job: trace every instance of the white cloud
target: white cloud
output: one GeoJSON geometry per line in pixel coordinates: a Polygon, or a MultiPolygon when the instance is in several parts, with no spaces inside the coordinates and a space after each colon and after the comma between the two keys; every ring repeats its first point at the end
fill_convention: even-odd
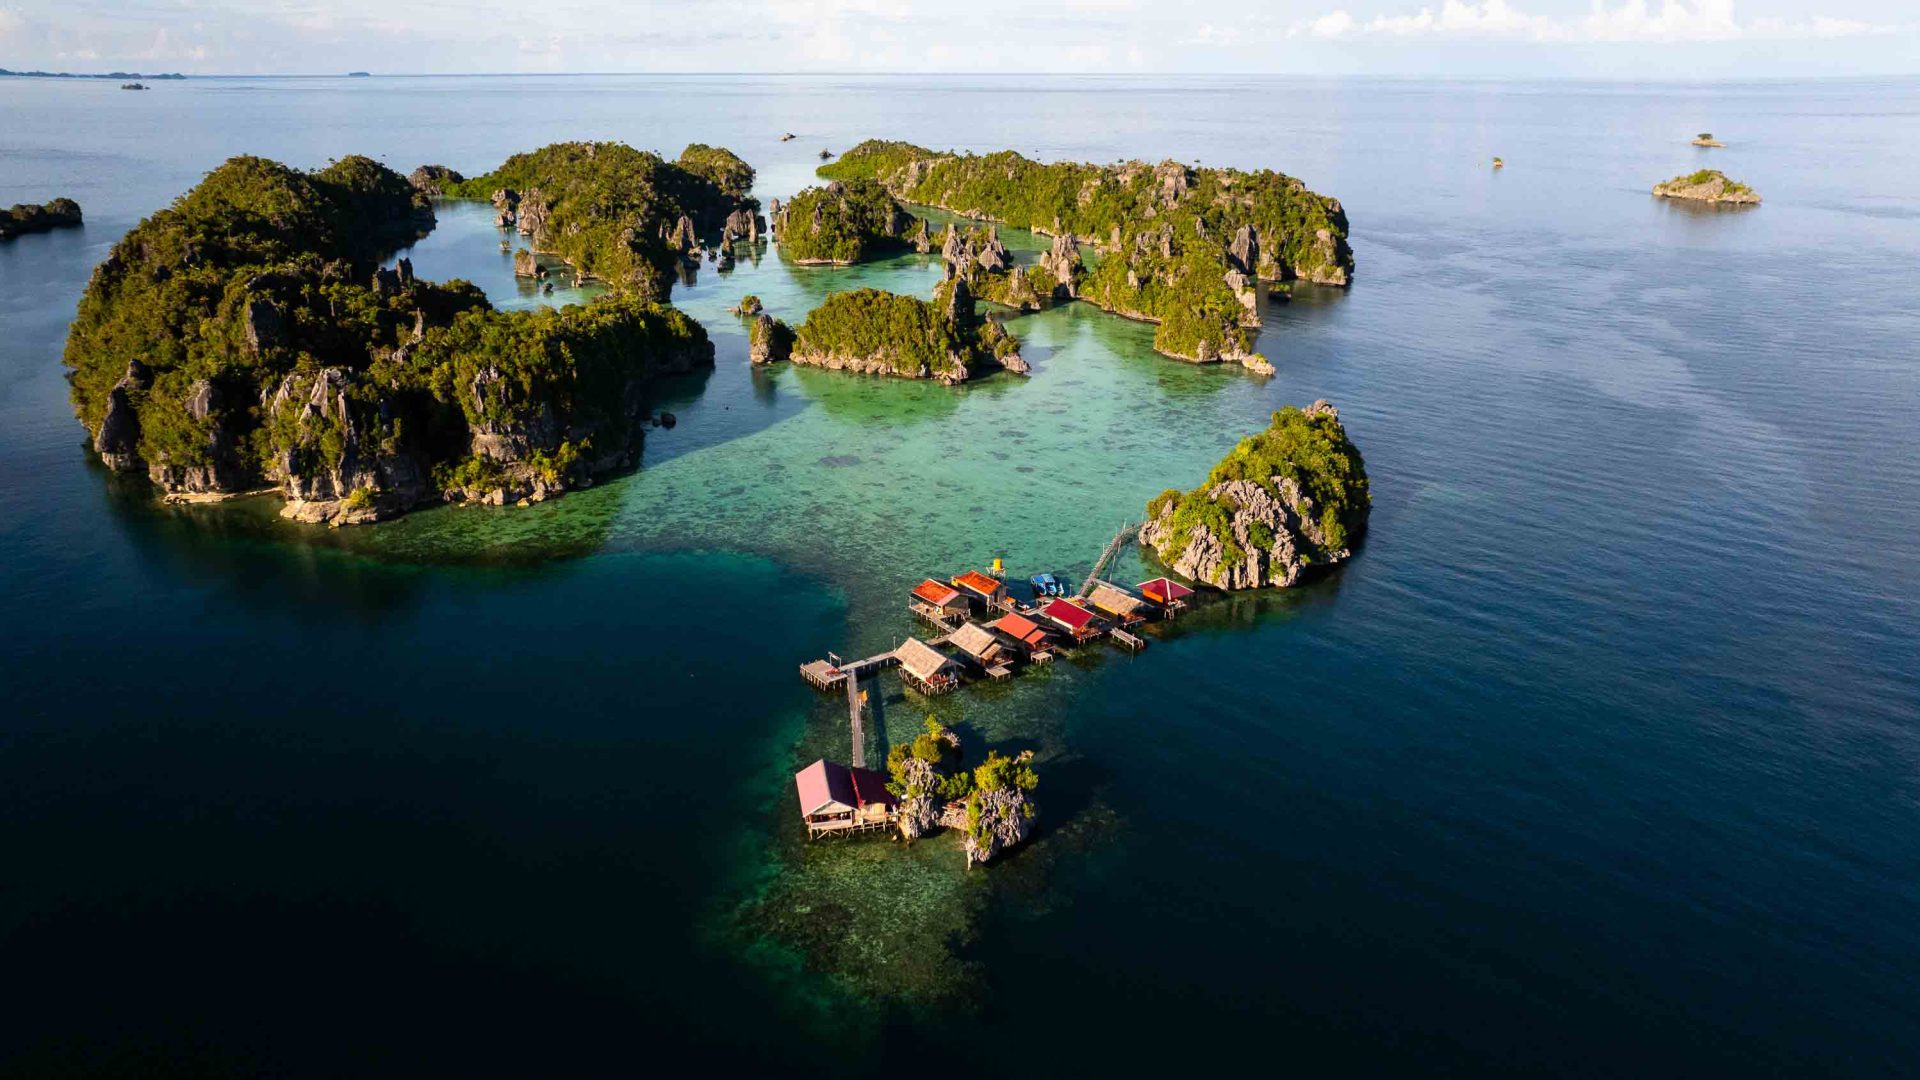
{"type": "Polygon", "coordinates": [[[1736,20],[1733,0],[1663,0],[1655,7],[1646,0],[1622,0],[1618,6],[1595,0],[1585,16],[1562,18],[1527,13],[1504,0],[1446,0],[1438,10],[1425,6],[1410,14],[1378,15],[1363,22],[1342,8],[1290,25],[1287,35],[1329,38],[1450,36],[1519,39],[1546,42],[1696,42],[1756,39],[1841,38],[1896,32],[1894,27],[1820,16],[1798,22],[1766,17],[1742,24],[1736,20]]]}

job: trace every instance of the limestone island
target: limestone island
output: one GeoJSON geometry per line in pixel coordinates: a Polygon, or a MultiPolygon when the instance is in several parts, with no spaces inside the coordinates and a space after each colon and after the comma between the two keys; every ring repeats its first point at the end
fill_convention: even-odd
{"type": "Polygon", "coordinates": [[[938,286],[932,302],[869,288],[830,294],[795,331],[763,313],[750,330],[750,358],[761,364],[788,360],[796,364],[871,374],[935,380],[953,386],[995,369],[1025,374],[1031,370],[1018,353],[1018,340],[996,322],[979,314],[966,281],[951,277],[938,286]]]}
{"type": "Polygon", "coordinates": [[[800,265],[851,265],[879,252],[902,249],[909,226],[915,221],[883,187],[868,178],[805,189],[780,208],[773,221],[782,258],[800,265]]]}
{"type": "Polygon", "coordinates": [[[57,228],[76,227],[83,224],[82,210],[77,202],[66,198],[56,198],[44,204],[15,204],[5,211],[0,211],[0,240],[9,239],[24,234],[50,231],[57,228]]]}
{"type": "MultiPolygon", "coordinates": [[[[1153,347],[1164,355],[1197,362],[1234,361],[1259,370],[1272,370],[1251,348],[1258,317],[1254,281],[1301,280],[1346,286],[1354,270],[1345,216],[1338,201],[1309,191],[1301,181],[1276,172],[1195,168],[1181,163],[1041,164],[1010,151],[984,155],[945,153],[906,143],[869,140],[816,171],[844,184],[871,179],[903,203],[941,208],[973,219],[1025,228],[1057,240],[1040,269],[1042,280],[1017,281],[995,237],[949,230],[949,240],[972,247],[977,270],[965,269],[977,296],[997,300],[1004,293],[1024,306],[1077,298],[1122,316],[1157,323],[1153,347]],[[1078,257],[1079,244],[1091,245],[1101,257],[1091,268],[1078,257]]],[[[951,267],[964,267],[963,254],[942,245],[951,267]]],[[[909,240],[921,247],[918,231],[909,240]]]]}
{"type": "Polygon", "coordinates": [[[665,304],[681,252],[670,239],[682,224],[709,233],[751,206],[724,150],[674,162],[618,144],[569,143],[514,157],[493,173],[467,181],[439,173],[433,182],[450,192],[511,190],[518,221],[534,243],[612,287],[586,305],[502,313],[470,282],[419,280],[405,258],[384,269],[381,260],[434,227],[433,203],[409,180],[367,157],[352,156],[310,173],[257,157],[235,157],[125,235],[91,277],[65,345],[73,405],[104,464],[120,472],[142,472],[171,499],[221,498],[265,489],[286,496],[286,517],[338,525],[371,521],[439,500],[496,504],[546,498],[635,462],[648,423],[647,390],[654,377],[712,366],[714,348],[697,322],[665,304]]]}
{"type": "Polygon", "coordinates": [[[1701,132],[1691,141],[1691,145],[1698,147],[1711,148],[1724,148],[1726,144],[1714,138],[1713,134],[1709,132],[1701,132]]]}
{"type": "Polygon", "coordinates": [[[1323,400],[1304,410],[1289,406],[1274,413],[1269,428],[1241,441],[1210,473],[1205,483],[1191,491],[1167,490],[1149,502],[1139,539],[1169,567],[1186,578],[1226,590],[1295,586],[1311,570],[1346,560],[1366,528],[1372,500],[1362,454],[1348,439],[1335,408],[1323,400]]]}
{"type": "Polygon", "coordinates": [[[1679,200],[1697,201],[1715,205],[1753,205],[1761,202],[1761,197],[1750,187],[1730,179],[1717,170],[1700,170],[1694,173],[1680,176],[1654,186],[1652,190],[1656,196],[1679,200]]]}

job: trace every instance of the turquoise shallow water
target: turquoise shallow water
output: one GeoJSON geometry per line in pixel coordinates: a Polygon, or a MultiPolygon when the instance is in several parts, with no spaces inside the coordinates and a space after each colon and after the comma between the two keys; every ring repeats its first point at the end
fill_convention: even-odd
{"type": "MultiPolygon", "coordinates": [[[[1425,1073],[1900,1074],[1920,1048],[1914,894],[1920,585],[1913,268],[1920,249],[1920,84],[1845,83],[1661,86],[1232,80],[606,79],[198,80],[140,95],[29,80],[0,81],[0,202],[78,197],[89,225],[0,247],[0,692],[0,947],[10,979],[0,1072],[377,1075],[608,1071],[631,1066],[639,1043],[751,1068],[829,1055],[847,1073],[1005,1062],[1010,1032],[1026,1068],[1133,1069],[1196,1059],[1425,1073]],[[675,291],[716,338],[717,369],[660,389],[679,425],[653,434],[639,472],[532,509],[430,511],[368,530],[318,531],[278,523],[269,504],[166,511],[92,467],[64,401],[57,352],[85,275],[122,231],[232,152],[313,164],[353,151],[474,171],[551,138],[614,137],[672,153],[689,140],[728,144],[760,168],[763,197],[808,184],[815,153],[872,134],[1095,161],[1133,154],[1284,168],[1347,203],[1359,273],[1351,291],[1308,290],[1265,314],[1271,380],[1152,356],[1149,329],[1076,306],[1010,319],[1037,371],[952,389],[802,370],[750,371],[732,304],[748,291],[795,320],[830,290],[866,284],[927,294],[937,272],[913,255],[852,269],[788,269],[772,254],[675,291]],[[967,875],[950,843],[806,845],[790,815],[792,767],[848,751],[843,715],[793,676],[800,659],[887,646],[911,629],[901,589],[1005,552],[1012,568],[1078,571],[1147,496],[1192,481],[1278,405],[1334,399],[1374,474],[1374,529],[1356,561],[1308,590],[1216,603],[1131,657],[1109,652],[931,706],[974,746],[1039,751],[1042,832],[1006,863],[967,875]],[[1684,139],[1706,128],[1733,144],[1706,159],[1763,191],[1759,211],[1704,215],[1653,202],[1646,186],[1702,162],[1684,139]]],[[[501,304],[527,304],[483,210],[453,205],[410,256],[425,277],[469,276],[501,304]]],[[[912,732],[929,708],[889,693],[881,741],[912,732]]]]}

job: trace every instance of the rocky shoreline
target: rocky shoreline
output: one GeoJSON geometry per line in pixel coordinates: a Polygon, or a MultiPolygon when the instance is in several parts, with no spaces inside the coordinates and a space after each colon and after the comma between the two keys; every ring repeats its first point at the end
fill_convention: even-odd
{"type": "MultiPolygon", "coordinates": [[[[658,159],[629,150],[569,144],[544,158],[553,195],[513,200],[513,210],[542,239],[565,220],[558,245],[570,264],[605,272],[613,290],[588,304],[502,313],[468,283],[417,279],[407,258],[382,269],[379,254],[427,233],[434,223],[427,190],[467,183],[451,170],[425,166],[409,179],[357,156],[309,174],[258,158],[234,158],[122,239],[94,274],[69,333],[66,355],[75,409],[108,469],[144,474],[170,501],[210,502],[272,489],[285,497],[284,517],[335,526],[375,521],[440,501],[500,504],[540,501],[635,464],[647,429],[669,418],[651,416],[646,400],[653,379],[713,365],[713,346],[698,322],[657,301],[680,254],[664,242],[668,220],[686,221],[696,211],[721,226],[742,203],[696,174],[677,181],[682,201],[629,204],[621,221],[599,220],[573,196],[631,168],[662,168],[658,159]],[[257,204],[284,208],[271,222],[239,211],[257,204]],[[184,237],[200,237],[211,257],[197,255],[184,237]],[[653,222],[644,234],[627,222],[653,222]]],[[[707,149],[700,165],[725,171],[727,154],[707,149]]]]}
{"type": "Polygon", "coordinates": [[[1304,409],[1289,407],[1274,413],[1269,429],[1241,441],[1201,486],[1190,491],[1168,490],[1150,502],[1138,539],[1180,576],[1223,590],[1294,586],[1312,571],[1349,559],[1369,520],[1371,497],[1363,459],[1348,439],[1336,409],[1323,399],[1304,409]]]}
{"type": "Polygon", "coordinates": [[[1654,185],[1652,193],[1659,197],[1677,200],[1702,202],[1712,205],[1758,205],[1761,201],[1760,195],[1747,185],[1731,180],[1718,170],[1701,170],[1695,173],[1676,177],[1668,181],[1654,185]]]}

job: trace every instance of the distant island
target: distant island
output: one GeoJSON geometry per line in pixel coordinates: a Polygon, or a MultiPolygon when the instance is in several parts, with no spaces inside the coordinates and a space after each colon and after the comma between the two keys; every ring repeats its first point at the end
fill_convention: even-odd
{"type": "Polygon", "coordinates": [[[667,240],[680,228],[709,235],[744,208],[752,174],[733,171],[734,155],[706,147],[677,163],[615,143],[567,143],[514,157],[486,176],[455,183],[450,170],[425,174],[460,193],[512,195],[514,222],[535,246],[608,283],[609,293],[585,305],[502,313],[470,282],[419,280],[406,259],[382,269],[384,255],[433,229],[433,204],[405,176],[358,155],[309,173],[258,157],[235,157],[127,234],[92,275],[64,349],[73,405],[103,463],[116,471],[144,473],[170,498],[216,498],[270,489],[287,497],[286,517],[338,525],[372,521],[439,500],[495,504],[547,498],[634,463],[647,425],[646,389],[657,376],[712,366],[713,347],[699,323],[665,304],[682,251],[667,240]]]}
{"type": "Polygon", "coordinates": [[[364,71],[352,71],[354,72],[349,72],[347,77],[360,78],[370,77],[370,72],[364,71]]]}
{"type": "Polygon", "coordinates": [[[159,80],[181,80],[189,77],[180,73],[149,74],[133,72],[81,73],[38,71],[16,71],[0,68],[0,77],[60,78],[71,79],[159,80]]]}
{"type": "Polygon", "coordinates": [[[5,211],[0,211],[0,240],[10,239],[18,235],[50,231],[57,228],[80,226],[83,222],[82,210],[77,202],[66,198],[56,198],[45,204],[15,204],[5,211]]]}
{"type": "Polygon", "coordinates": [[[1681,175],[1653,187],[1653,193],[1658,197],[1726,205],[1749,205],[1761,203],[1761,197],[1750,186],[1731,180],[1718,170],[1700,170],[1690,174],[1681,175]]]}
{"type": "MultiPolygon", "coordinates": [[[[1345,216],[1338,201],[1313,193],[1300,181],[1276,172],[1203,169],[1169,161],[1154,165],[1136,161],[1108,165],[1036,163],[1011,151],[980,155],[940,152],[907,143],[868,140],[816,172],[849,187],[860,180],[876,182],[897,200],[1032,230],[1058,240],[1047,261],[1049,282],[1037,283],[1006,259],[995,238],[949,231],[949,243],[972,248],[973,261],[992,281],[973,280],[976,295],[997,301],[1008,295],[1019,308],[1078,298],[1117,314],[1157,324],[1153,347],[1165,355],[1197,362],[1229,361],[1270,372],[1266,359],[1252,352],[1252,330],[1259,326],[1253,282],[1300,279],[1330,285],[1348,285],[1354,269],[1345,216]],[[1090,244],[1102,255],[1096,266],[1081,265],[1077,245],[1090,244]]],[[[950,265],[966,266],[960,252],[945,249],[950,265]]]]}
{"type": "Polygon", "coordinates": [[[1698,147],[1715,148],[1724,148],[1726,144],[1714,138],[1713,134],[1709,132],[1697,133],[1695,138],[1691,141],[1691,145],[1698,147]]]}
{"type": "Polygon", "coordinates": [[[1205,483],[1191,491],[1167,490],[1148,503],[1139,540],[1179,575],[1225,590],[1295,585],[1311,570],[1346,560],[1366,527],[1372,502],[1364,460],[1347,436],[1336,409],[1324,400],[1307,408],[1287,407],[1273,413],[1269,429],[1241,441],[1210,473],[1205,483]]]}

